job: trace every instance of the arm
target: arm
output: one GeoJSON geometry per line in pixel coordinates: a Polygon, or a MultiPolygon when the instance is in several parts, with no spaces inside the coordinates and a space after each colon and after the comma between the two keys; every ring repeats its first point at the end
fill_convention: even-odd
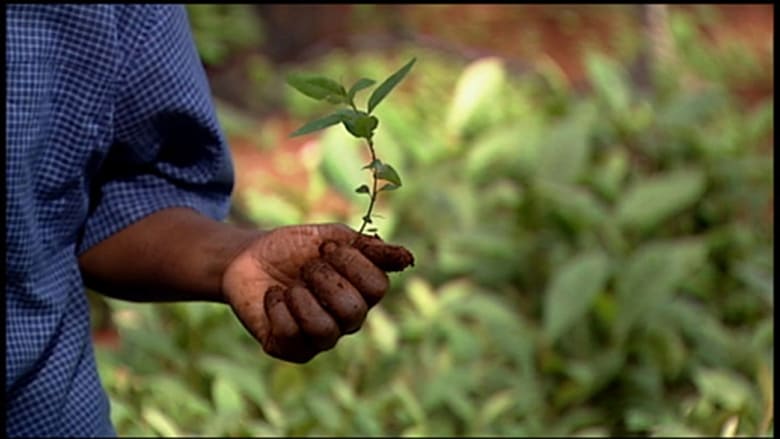
{"type": "Polygon", "coordinates": [[[326,224],[281,227],[264,232],[245,230],[207,218],[190,209],[170,208],[152,214],[124,229],[86,251],[78,261],[87,284],[114,297],[136,301],[204,300],[229,304],[246,329],[260,342],[267,353],[275,357],[299,363],[308,361],[318,353],[332,348],[341,336],[358,331],[369,309],[383,297],[390,285],[386,271],[398,271],[413,263],[412,254],[402,247],[385,244],[381,239],[361,235],[344,225],[326,224]]]}
{"type": "Polygon", "coordinates": [[[189,300],[196,301],[226,302],[221,287],[222,276],[228,264],[262,232],[243,229],[213,220],[190,209],[182,208],[169,208],[154,213],[127,227],[86,251],[79,258],[80,266],[87,286],[115,298],[133,301],[156,302],[189,300]]]}

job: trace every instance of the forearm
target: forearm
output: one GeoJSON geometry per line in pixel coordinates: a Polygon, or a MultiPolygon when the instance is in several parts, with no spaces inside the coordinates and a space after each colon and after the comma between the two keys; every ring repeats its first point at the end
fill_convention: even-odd
{"type": "Polygon", "coordinates": [[[79,259],[80,267],[87,286],[111,297],[134,301],[162,302],[167,301],[202,301],[225,302],[221,289],[223,272],[227,266],[251,241],[263,232],[248,230],[213,220],[187,208],[172,208],[157,212],[129,226],[82,254],[79,259]]]}

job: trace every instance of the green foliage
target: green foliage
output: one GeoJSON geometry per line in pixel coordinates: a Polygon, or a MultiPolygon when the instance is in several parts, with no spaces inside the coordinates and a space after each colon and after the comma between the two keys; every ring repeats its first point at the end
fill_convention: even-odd
{"type": "Polygon", "coordinates": [[[628,227],[647,229],[663,223],[663,221],[698,201],[704,191],[705,177],[703,173],[697,170],[676,170],[644,179],[635,183],[628,189],[616,208],[616,217],[618,221],[628,227]]]}
{"type": "Polygon", "coordinates": [[[378,125],[378,119],[371,114],[379,103],[404,79],[416,61],[416,57],[412,59],[390,76],[372,92],[369,98],[366,112],[359,111],[354,101],[355,96],[358,91],[371,87],[376,81],[366,78],[362,78],[356,81],[350,88],[349,93],[339,82],[323,76],[297,73],[289,74],[286,80],[288,84],[303,94],[315,100],[326,101],[332,104],[345,104],[352,108],[342,108],[329,115],[308,123],[292,133],[292,137],[309,133],[326,128],[339,122],[343,123],[348,132],[357,138],[363,138],[370,142],[378,125]]]}
{"type": "MultiPolygon", "coordinates": [[[[435,162],[441,173],[413,160],[406,162],[407,196],[395,198],[391,207],[398,219],[392,239],[408,243],[422,263],[415,273],[437,284],[464,275],[499,297],[519,301],[517,313],[541,331],[533,342],[545,403],[541,410],[551,426],[540,434],[575,434],[593,427],[615,434],[656,434],[684,430],[701,434],[719,434],[729,418],[739,420],[735,431],[741,434],[766,434],[765,413],[771,402],[758,378],[758,371],[771,365],[772,348],[746,344],[744,340],[772,319],[772,307],[765,308],[769,285],[739,280],[737,268],[745,257],[772,252],[772,222],[751,212],[767,209],[771,200],[772,158],[761,151],[771,139],[772,128],[753,132],[748,128],[762,124],[765,108],[745,112],[718,83],[696,91],[679,86],[647,98],[632,91],[619,63],[602,56],[589,57],[593,94],[551,104],[543,81],[506,83],[490,105],[547,108],[525,122],[501,115],[477,129],[461,127],[459,140],[435,162]]],[[[416,138],[419,124],[408,124],[402,137],[416,138]]],[[[450,114],[458,114],[462,100],[453,98],[450,114]]],[[[761,278],[770,283],[773,277],[765,268],[761,278]]],[[[425,146],[450,140],[432,137],[425,146]]]]}
{"type": "MultiPolygon", "coordinates": [[[[304,125],[293,132],[291,136],[295,136],[307,134],[338,124],[344,121],[344,116],[341,114],[331,114],[309,122],[304,125]]],[[[360,137],[357,134],[356,137],[360,137]]]]}
{"type": "Polygon", "coordinates": [[[497,98],[506,77],[502,59],[496,58],[486,58],[469,65],[460,76],[454,91],[453,102],[449,109],[446,122],[447,129],[453,134],[464,133],[469,129],[484,122],[485,117],[491,110],[493,99],[497,98]]]}
{"type": "Polygon", "coordinates": [[[287,83],[305,95],[317,100],[327,100],[332,103],[345,103],[341,98],[346,97],[346,90],[337,82],[331,79],[325,77],[310,75],[294,74],[287,77],[287,83]]]}
{"type": "Polygon", "coordinates": [[[412,58],[410,61],[389,77],[381,84],[377,87],[371,95],[368,102],[368,113],[372,113],[377,106],[404,78],[408,73],[416,61],[416,58],[412,58]]]}
{"type": "Polygon", "coordinates": [[[330,185],[345,195],[351,195],[353,191],[364,179],[364,175],[361,169],[365,162],[364,156],[359,153],[359,141],[345,131],[339,130],[326,130],[320,139],[322,147],[322,158],[320,164],[320,171],[330,185]]]}
{"type": "MultiPolygon", "coordinates": [[[[393,213],[383,222],[383,238],[409,247],[416,256],[415,270],[393,275],[391,292],[369,315],[363,329],[304,366],[270,360],[224,306],[200,304],[150,305],[110,302],[124,345],[117,351],[98,349],[100,373],[112,399],[112,416],[121,435],[499,435],[524,436],[625,435],[772,435],[773,429],[773,226],[770,205],[773,194],[773,156],[765,152],[773,137],[773,101],[746,110],[719,80],[698,88],[686,87],[678,73],[695,74],[695,68],[677,64],[659,73],[655,95],[640,95],[628,85],[623,64],[600,54],[587,57],[592,92],[582,93],[569,89],[549,66],[524,77],[511,75],[493,58],[466,66],[414,47],[421,60],[413,84],[374,110],[383,127],[374,134],[396,166],[370,161],[368,167],[382,172],[390,184],[402,172],[405,187],[378,207],[393,213]],[[489,88],[477,78],[493,78],[489,88]]],[[[348,196],[370,189],[359,184],[364,159],[354,137],[341,130],[327,130],[321,140],[321,158],[313,172],[348,196]]],[[[354,78],[379,76],[395,61],[364,53],[350,58],[338,54],[306,67],[337,78],[355,65],[354,78]]],[[[344,93],[349,100],[374,83],[359,79],[344,93]]],[[[315,116],[321,109],[300,107],[299,116],[315,116]]],[[[291,214],[274,220],[280,223],[301,219],[291,214]]]]}
{"type": "MultiPolygon", "coordinates": [[[[701,43],[704,37],[703,33],[694,17],[690,14],[675,11],[670,14],[669,20],[670,28],[681,62],[693,69],[700,75],[706,79],[722,83],[744,83],[753,80],[759,80],[771,77],[771,61],[767,63],[756,56],[755,52],[749,50],[739,41],[728,41],[721,49],[716,51],[709,49],[701,43]]],[[[721,17],[714,15],[712,24],[716,24],[721,17]]],[[[767,41],[767,45],[772,43],[767,41]]]]}
{"type": "MultiPolygon", "coordinates": [[[[365,140],[372,160],[364,168],[372,171],[372,187],[361,185],[354,190],[358,193],[366,193],[369,197],[369,203],[358,232],[363,233],[367,225],[373,223],[372,214],[379,192],[395,190],[402,185],[400,177],[393,167],[377,159],[374,144],[374,133],[379,124],[379,119],[371,114],[376,107],[406,76],[416,61],[416,57],[412,59],[391,75],[374,90],[369,98],[366,111],[359,111],[354,101],[356,93],[373,85],[376,81],[366,78],[361,78],[350,87],[349,92],[339,83],[326,77],[300,74],[292,74],[288,76],[287,83],[308,97],[333,104],[347,104],[351,108],[342,108],[331,114],[307,123],[293,132],[291,136],[306,134],[323,129],[341,122],[347,131],[356,138],[365,140]],[[378,180],[387,180],[385,185],[378,187],[378,180]]],[[[375,227],[370,231],[377,231],[375,227]]]]}
{"type": "Polygon", "coordinates": [[[252,4],[188,4],[186,6],[195,42],[202,60],[207,64],[219,64],[239,50],[260,44],[264,38],[262,22],[257,19],[252,4]]]}
{"type": "Polygon", "coordinates": [[[590,309],[593,301],[604,286],[608,273],[609,263],[605,255],[599,252],[592,252],[568,261],[566,265],[561,267],[549,284],[548,289],[544,295],[544,332],[551,341],[555,341],[590,309]]]}

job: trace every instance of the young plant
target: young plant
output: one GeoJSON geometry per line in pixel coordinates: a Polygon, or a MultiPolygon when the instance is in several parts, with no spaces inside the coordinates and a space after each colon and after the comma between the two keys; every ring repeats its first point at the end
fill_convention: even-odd
{"type": "MultiPolygon", "coordinates": [[[[417,60],[413,58],[397,71],[391,75],[373,91],[368,100],[366,111],[359,110],[353,100],[357,93],[374,85],[376,81],[366,78],[359,79],[348,90],[338,82],[325,77],[305,74],[292,74],[287,79],[287,83],[303,94],[314,99],[344,106],[330,114],[307,123],[292,133],[291,137],[308,134],[341,123],[352,136],[365,140],[370,154],[370,162],[361,169],[370,169],[372,177],[371,186],[363,184],[355,189],[357,193],[369,195],[368,211],[363,215],[359,233],[363,233],[368,224],[372,224],[372,213],[379,192],[397,190],[402,184],[400,176],[390,164],[382,162],[377,156],[373,139],[374,133],[379,124],[379,120],[372,113],[378,105],[404,78],[417,60]],[[379,180],[386,182],[379,188],[379,180]]],[[[372,227],[367,232],[377,232],[376,228],[372,227]]]]}

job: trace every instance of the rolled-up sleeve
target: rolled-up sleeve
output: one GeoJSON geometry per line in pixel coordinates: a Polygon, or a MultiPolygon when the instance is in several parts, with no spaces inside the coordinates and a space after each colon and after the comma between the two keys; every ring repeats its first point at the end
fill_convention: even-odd
{"type": "Polygon", "coordinates": [[[91,184],[90,211],[79,246],[80,254],[111,235],[150,214],[169,207],[188,207],[215,219],[222,219],[227,215],[234,178],[230,152],[216,116],[208,83],[191,34],[185,8],[181,5],[155,7],[152,11],[154,16],[126,56],[118,82],[112,115],[112,144],[98,173],[91,184]]]}

